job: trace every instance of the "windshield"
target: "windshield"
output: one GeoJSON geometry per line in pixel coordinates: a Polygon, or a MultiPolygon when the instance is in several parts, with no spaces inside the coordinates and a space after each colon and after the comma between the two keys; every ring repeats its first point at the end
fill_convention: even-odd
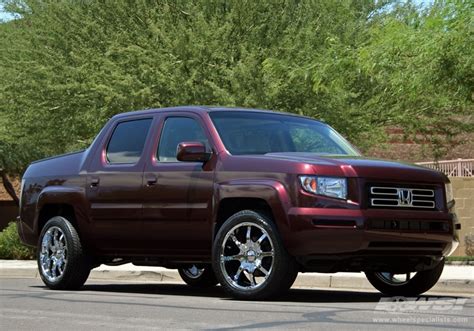
{"type": "Polygon", "coordinates": [[[281,114],[246,111],[216,111],[209,114],[227,150],[233,155],[261,154],[287,152],[298,152],[313,153],[323,155],[343,155],[356,156],[360,154],[345,139],[329,126],[314,120],[302,117],[281,114]]]}

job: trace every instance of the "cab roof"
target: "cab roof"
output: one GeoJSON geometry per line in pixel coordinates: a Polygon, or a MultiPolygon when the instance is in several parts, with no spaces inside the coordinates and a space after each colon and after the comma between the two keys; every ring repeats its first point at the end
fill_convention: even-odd
{"type": "MultiPolygon", "coordinates": [[[[193,106],[189,105],[187,106],[182,106],[159,108],[154,108],[142,110],[127,112],[118,114],[112,117],[115,118],[122,118],[134,116],[139,116],[143,115],[154,114],[162,112],[167,112],[178,111],[182,112],[203,113],[207,113],[217,111],[228,111],[257,112],[266,113],[281,114],[293,116],[304,117],[314,120],[316,120],[308,116],[300,115],[292,113],[252,108],[234,107],[208,106],[193,106]]],[[[324,121],[318,120],[319,122],[324,123],[324,121]]]]}

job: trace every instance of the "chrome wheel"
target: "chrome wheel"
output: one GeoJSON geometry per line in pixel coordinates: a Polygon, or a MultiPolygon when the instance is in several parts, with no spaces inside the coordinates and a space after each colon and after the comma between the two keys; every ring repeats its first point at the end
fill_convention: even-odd
{"type": "Polygon", "coordinates": [[[188,277],[192,279],[197,279],[200,277],[201,277],[205,270],[204,268],[199,268],[195,265],[190,266],[192,267],[182,269],[182,272],[188,277]]]}
{"type": "Polygon", "coordinates": [[[178,268],[178,272],[183,281],[187,284],[194,287],[199,287],[203,288],[213,286],[217,284],[217,280],[214,273],[212,266],[209,264],[202,263],[204,264],[191,264],[183,265],[178,268]]]}
{"type": "Polygon", "coordinates": [[[396,273],[390,272],[366,272],[367,279],[375,288],[385,295],[394,296],[416,296],[427,291],[433,287],[439,279],[442,273],[444,266],[444,259],[437,261],[433,261],[434,266],[430,269],[416,272],[396,273]]]}
{"type": "Polygon", "coordinates": [[[399,286],[407,284],[416,274],[416,272],[407,273],[403,274],[396,274],[388,272],[378,272],[374,274],[377,277],[383,282],[387,284],[395,286],[399,286]]]}
{"type": "Polygon", "coordinates": [[[41,270],[44,277],[51,282],[57,282],[63,275],[67,265],[67,243],[65,234],[58,226],[51,226],[44,234],[41,243],[41,250],[39,255],[41,270]]]}
{"type": "Polygon", "coordinates": [[[231,287],[241,290],[253,290],[260,287],[267,281],[273,270],[274,258],[274,246],[270,237],[265,229],[259,225],[249,222],[243,222],[233,227],[226,235],[222,243],[220,258],[220,268],[225,278],[231,287]]]}

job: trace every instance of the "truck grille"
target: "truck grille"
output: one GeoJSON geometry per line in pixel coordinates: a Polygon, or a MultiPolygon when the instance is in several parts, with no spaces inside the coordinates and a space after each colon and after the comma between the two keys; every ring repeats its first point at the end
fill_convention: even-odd
{"type": "Polygon", "coordinates": [[[400,187],[378,186],[371,186],[369,192],[370,207],[399,208],[433,209],[436,207],[435,199],[435,191],[432,189],[410,188],[400,187]]]}

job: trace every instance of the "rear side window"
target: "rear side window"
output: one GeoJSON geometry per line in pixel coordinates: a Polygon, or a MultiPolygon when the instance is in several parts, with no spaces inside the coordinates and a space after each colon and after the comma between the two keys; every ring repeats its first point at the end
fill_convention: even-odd
{"type": "Polygon", "coordinates": [[[159,162],[177,162],[176,156],[178,144],[182,142],[201,142],[209,147],[207,138],[200,124],[195,119],[184,117],[171,117],[166,119],[161,135],[157,154],[159,162]]]}
{"type": "Polygon", "coordinates": [[[145,142],[152,120],[153,119],[142,119],[138,120],[135,120],[119,123],[116,127],[108,144],[106,152],[108,162],[112,164],[121,163],[128,163],[130,164],[138,162],[142,153],[145,142]]]}

